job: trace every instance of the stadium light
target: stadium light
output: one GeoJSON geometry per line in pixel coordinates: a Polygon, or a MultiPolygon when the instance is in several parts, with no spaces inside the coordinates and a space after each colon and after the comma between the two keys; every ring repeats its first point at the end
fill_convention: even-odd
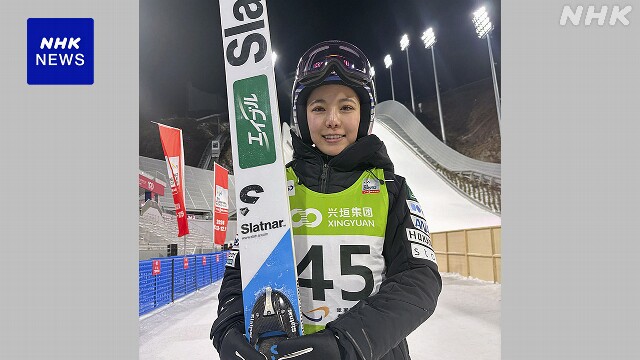
{"type": "Polygon", "coordinates": [[[389,69],[392,64],[392,60],[389,54],[387,54],[384,59],[385,67],[389,69]]]}
{"type": "Polygon", "coordinates": [[[473,22],[476,29],[476,32],[479,38],[483,38],[493,29],[493,25],[491,22],[485,7],[481,7],[473,13],[473,22]]]}
{"type": "Polygon", "coordinates": [[[481,39],[486,36],[489,50],[490,61],[492,73],[495,97],[497,114],[499,125],[501,120],[500,98],[495,69],[494,59],[493,58],[490,37],[490,33],[494,27],[491,22],[485,7],[482,7],[473,13],[473,21],[478,37],[481,39]]]}
{"type": "Polygon", "coordinates": [[[391,82],[392,100],[395,100],[395,97],[393,84],[392,69],[391,70],[392,61],[391,56],[388,54],[387,54],[384,59],[385,67],[389,69],[390,73],[391,82]]]}
{"type": "Polygon", "coordinates": [[[446,138],[444,128],[443,119],[439,89],[436,67],[434,50],[434,46],[437,40],[434,32],[432,28],[428,28],[423,34],[421,38],[423,41],[427,49],[431,48],[434,76],[437,98],[439,114],[441,129],[443,143],[446,144],[446,138]]]}
{"type": "Polygon", "coordinates": [[[412,84],[411,73],[410,67],[408,50],[409,46],[409,42],[408,35],[404,34],[401,39],[400,44],[401,48],[401,52],[406,50],[407,62],[408,67],[409,79],[411,98],[412,108],[414,115],[415,113],[415,106],[413,90],[412,84]]]}
{"type": "Polygon", "coordinates": [[[409,43],[408,35],[406,34],[404,34],[401,39],[400,43],[401,49],[401,51],[404,51],[405,48],[408,47],[409,43]]]}
{"type": "Polygon", "coordinates": [[[427,49],[431,47],[435,44],[437,40],[436,39],[435,34],[432,28],[428,28],[423,34],[421,38],[423,41],[427,49]]]}

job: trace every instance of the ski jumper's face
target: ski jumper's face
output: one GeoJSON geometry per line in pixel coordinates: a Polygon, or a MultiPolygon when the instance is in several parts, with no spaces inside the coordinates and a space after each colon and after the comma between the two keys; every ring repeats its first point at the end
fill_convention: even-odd
{"type": "Polygon", "coordinates": [[[318,149],[325,154],[332,156],[339,154],[349,145],[356,141],[360,119],[360,104],[359,99],[354,90],[346,86],[335,84],[330,84],[318,87],[312,91],[307,101],[306,113],[311,139],[318,149]]]}

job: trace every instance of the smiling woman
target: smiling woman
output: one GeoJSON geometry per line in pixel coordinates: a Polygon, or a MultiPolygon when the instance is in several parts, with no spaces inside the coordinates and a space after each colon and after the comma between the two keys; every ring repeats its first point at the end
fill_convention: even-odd
{"type": "MultiPolygon", "coordinates": [[[[348,359],[381,360],[410,359],[406,336],[431,316],[435,309],[442,283],[424,214],[403,177],[396,174],[384,144],[372,131],[376,98],[370,62],[361,50],[349,43],[334,40],[322,42],[307,50],[299,61],[292,91],[293,125],[292,129],[293,159],[286,167],[287,184],[297,265],[300,307],[303,314],[302,323],[305,335],[280,341],[276,346],[280,359],[293,358],[304,360],[348,359]]],[[[248,345],[241,324],[243,317],[240,275],[241,260],[227,267],[219,297],[221,307],[211,330],[214,345],[223,359],[265,359],[262,355],[248,345]]]]}
{"type": "Polygon", "coordinates": [[[318,149],[325,154],[332,156],[336,155],[343,151],[348,145],[352,144],[356,141],[360,119],[360,103],[355,91],[348,87],[341,85],[334,84],[318,87],[312,91],[307,102],[307,118],[311,139],[318,149]]]}

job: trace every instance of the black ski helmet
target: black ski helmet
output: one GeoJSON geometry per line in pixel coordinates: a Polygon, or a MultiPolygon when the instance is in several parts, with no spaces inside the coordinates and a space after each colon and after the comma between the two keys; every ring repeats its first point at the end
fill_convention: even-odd
{"type": "Polygon", "coordinates": [[[312,144],[306,113],[306,102],[312,90],[322,85],[331,84],[338,84],[348,86],[355,91],[360,101],[361,112],[357,139],[370,134],[372,130],[374,118],[374,108],[376,104],[375,87],[369,61],[363,52],[355,46],[343,41],[331,40],[318,43],[305,52],[298,63],[292,90],[292,129],[305,143],[312,144]]]}

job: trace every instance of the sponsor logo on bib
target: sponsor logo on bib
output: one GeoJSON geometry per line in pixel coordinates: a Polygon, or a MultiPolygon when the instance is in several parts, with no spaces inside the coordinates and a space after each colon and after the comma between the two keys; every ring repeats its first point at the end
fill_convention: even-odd
{"type": "Polygon", "coordinates": [[[310,208],[306,209],[291,209],[292,225],[293,228],[297,228],[303,226],[313,228],[319,226],[321,223],[323,218],[321,212],[314,208],[310,208]]]}
{"type": "Polygon", "coordinates": [[[316,308],[303,313],[302,315],[307,319],[310,321],[315,322],[319,322],[323,319],[327,317],[328,317],[330,311],[328,307],[326,306],[323,306],[316,308]]]}
{"type": "Polygon", "coordinates": [[[369,178],[365,178],[362,183],[362,194],[366,194],[379,193],[380,191],[380,183],[377,179],[369,178]]]}

